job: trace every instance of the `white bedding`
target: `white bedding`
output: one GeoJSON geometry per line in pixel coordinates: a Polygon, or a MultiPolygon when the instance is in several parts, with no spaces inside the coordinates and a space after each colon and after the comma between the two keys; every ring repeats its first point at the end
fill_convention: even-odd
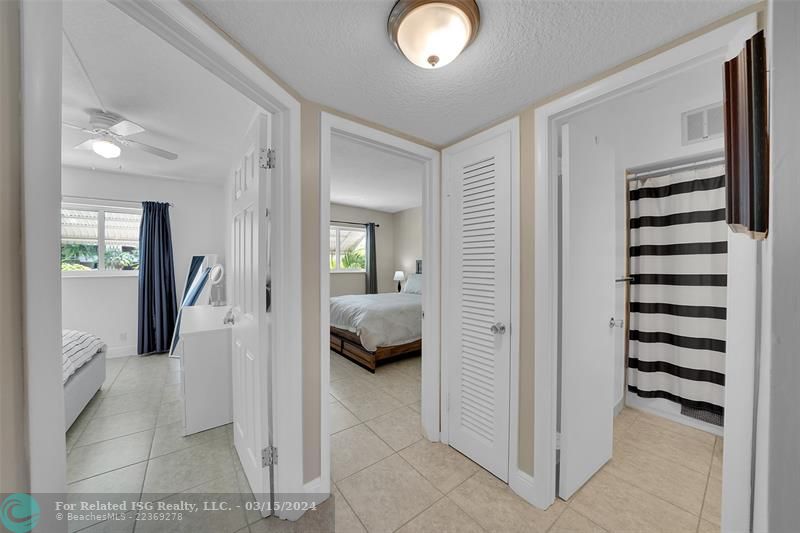
{"type": "Polygon", "coordinates": [[[372,352],[379,346],[390,346],[404,344],[418,340],[422,337],[422,314],[420,294],[400,293],[384,293],[367,295],[349,295],[330,298],[330,323],[334,327],[352,332],[360,336],[363,347],[372,352]]]}
{"type": "Polygon", "coordinates": [[[63,383],[97,353],[106,348],[106,344],[100,338],[91,334],[85,332],[73,330],[62,330],[63,377],[63,383]]]}

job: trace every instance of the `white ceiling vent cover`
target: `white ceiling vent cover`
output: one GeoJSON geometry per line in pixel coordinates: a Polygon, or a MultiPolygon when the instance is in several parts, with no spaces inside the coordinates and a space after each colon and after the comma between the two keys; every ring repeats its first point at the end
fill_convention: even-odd
{"type": "Polygon", "coordinates": [[[682,144],[687,145],[712,139],[722,137],[724,127],[722,103],[716,103],[711,105],[682,113],[682,144]]]}

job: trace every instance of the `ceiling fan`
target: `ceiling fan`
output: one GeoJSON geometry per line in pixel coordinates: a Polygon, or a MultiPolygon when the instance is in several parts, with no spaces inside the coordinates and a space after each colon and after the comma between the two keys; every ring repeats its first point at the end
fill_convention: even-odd
{"type": "Polygon", "coordinates": [[[75,149],[82,150],[91,150],[103,157],[109,159],[120,157],[123,148],[129,148],[139,150],[170,160],[178,159],[178,155],[173,153],[129,138],[129,137],[147,131],[137,124],[117,114],[100,110],[89,110],[89,127],[84,127],[69,123],[63,122],[64,126],[84,132],[94,137],[76,146],[75,149]]]}

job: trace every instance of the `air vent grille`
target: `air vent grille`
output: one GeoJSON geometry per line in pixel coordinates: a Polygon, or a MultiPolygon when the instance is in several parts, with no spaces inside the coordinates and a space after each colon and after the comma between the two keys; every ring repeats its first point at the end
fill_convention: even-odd
{"type": "Polygon", "coordinates": [[[687,145],[722,137],[724,126],[722,103],[717,103],[711,105],[689,111],[682,114],[682,141],[683,145],[687,145]]]}

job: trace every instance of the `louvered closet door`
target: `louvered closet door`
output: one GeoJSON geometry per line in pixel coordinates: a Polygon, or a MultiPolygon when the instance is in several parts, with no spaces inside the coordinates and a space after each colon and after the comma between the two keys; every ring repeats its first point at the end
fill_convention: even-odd
{"type": "Polygon", "coordinates": [[[453,154],[448,165],[448,236],[445,279],[448,284],[444,305],[447,324],[445,343],[449,379],[448,422],[450,444],[504,481],[508,478],[510,323],[510,229],[511,134],[507,132],[483,143],[453,154]]]}

